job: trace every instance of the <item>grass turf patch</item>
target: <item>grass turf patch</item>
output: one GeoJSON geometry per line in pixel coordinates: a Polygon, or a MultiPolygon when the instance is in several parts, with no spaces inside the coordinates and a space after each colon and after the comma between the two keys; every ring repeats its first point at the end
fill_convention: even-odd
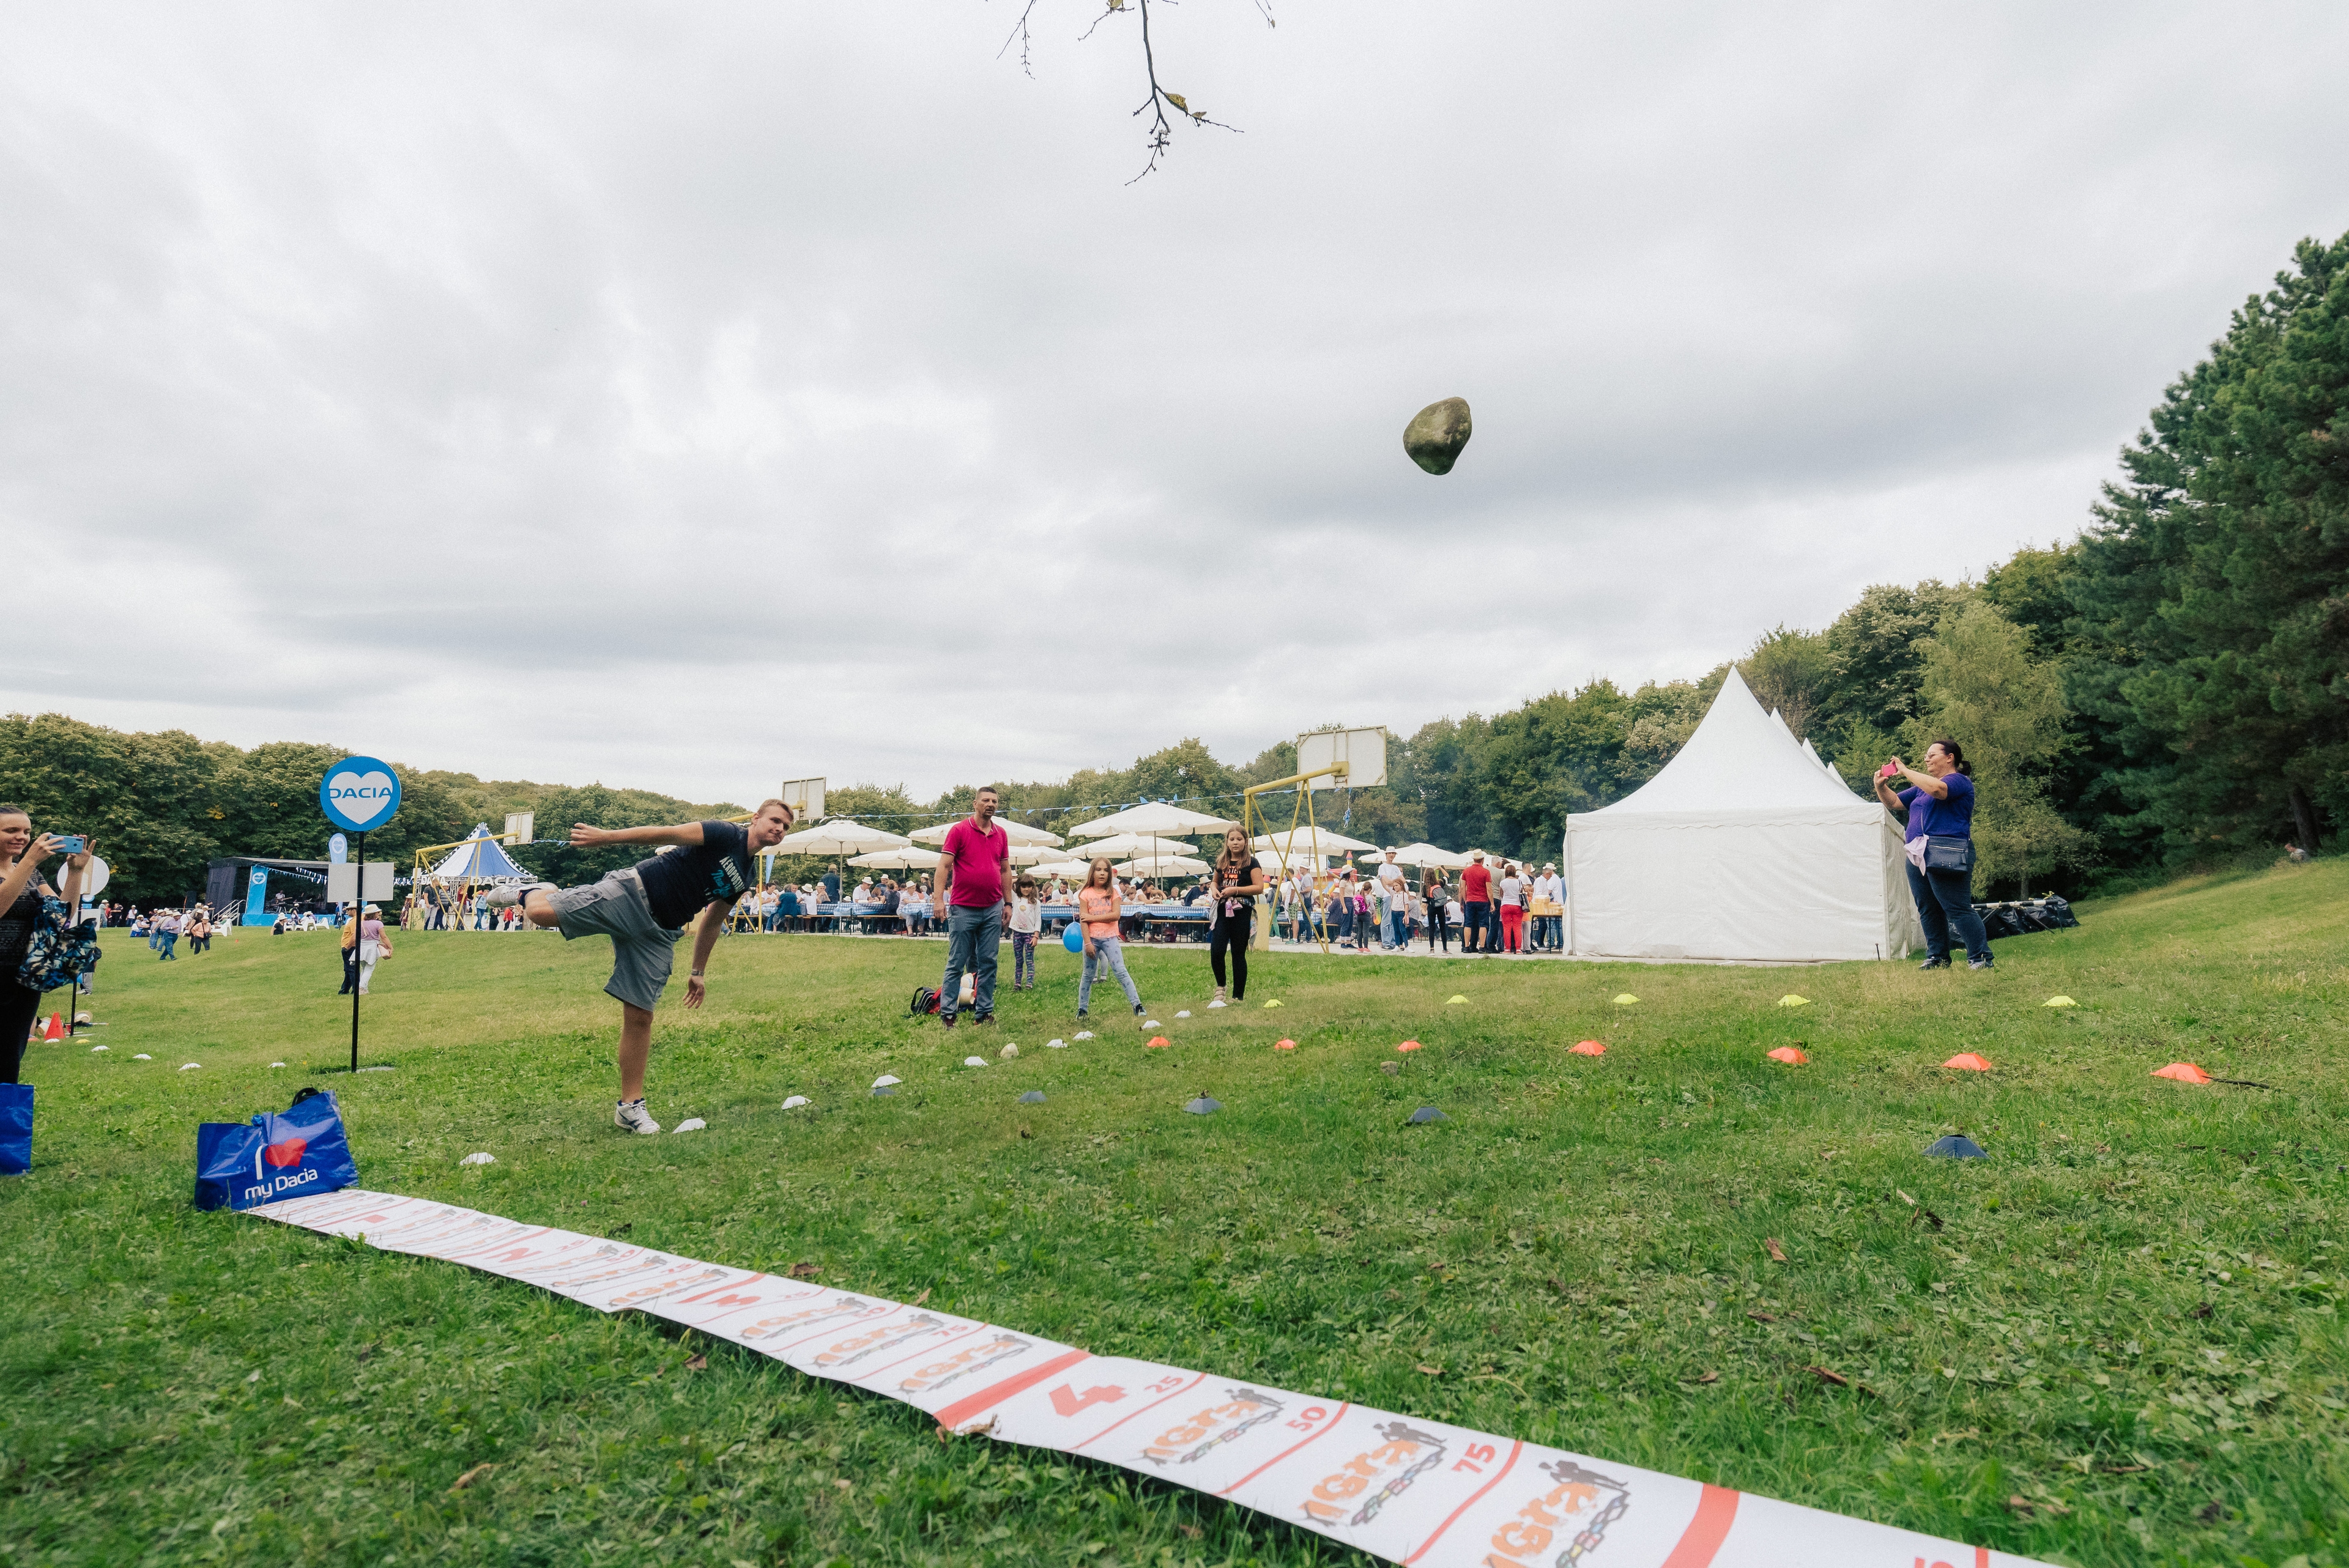
{"type": "Polygon", "coordinates": [[[940,1444],[921,1415],[632,1314],[610,1319],[524,1286],[189,1206],[195,1122],[242,1119],[315,1082],[342,1095],[364,1183],[750,1267],[819,1266],[824,1283],[912,1299],[1082,1345],[1421,1414],[2064,1563],[2349,1561],[2341,1216],[2349,1190],[2338,1085],[2349,867],[2325,863],[2087,905],[2083,929],[2002,942],[1992,975],[1858,964],[1795,971],[1272,955],[1257,965],[1248,1006],[1211,1012],[1204,953],[1135,951],[1135,975],[1174,1049],[1148,1051],[1117,999],[1071,1049],[1076,960],[1053,947],[992,1031],[905,1021],[902,999],[942,962],[936,944],[742,936],[720,945],[708,1009],[662,1014],[648,1097],[664,1123],[701,1115],[708,1131],[632,1139],[612,1129],[607,948],[540,934],[408,934],[368,1000],[362,1057],[394,1072],[326,1077],[348,1047],[335,939],[245,934],[170,965],[114,935],[85,1040],[29,1054],[40,1102],[34,1174],[0,1189],[0,1225],[21,1283],[0,1339],[0,1563],[1318,1563],[1361,1559],[1299,1529],[1105,1467],[970,1439],[940,1444]],[[2275,1088],[2195,1088],[2147,1076],[2174,1058],[2275,1088]],[[1960,1130],[1990,1150],[1988,1161],[1925,1161],[1923,1145],[1960,1130]],[[1971,1049],[1994,1071],[1946,1073],[1934,1064],[1971,1049]],[[1204,1090],[1226,1108],[1203,1119],[1179,1108],[1204,1090]]]}

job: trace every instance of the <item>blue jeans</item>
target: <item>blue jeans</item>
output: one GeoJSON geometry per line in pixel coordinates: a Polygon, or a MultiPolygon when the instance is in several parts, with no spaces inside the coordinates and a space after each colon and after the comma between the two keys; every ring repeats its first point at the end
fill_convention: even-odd
{"type": "Polygon", "coordinates": [[[1407,939],[1404,934],[1405,915],[1399,912],[1391,911],[1383,919],[1382,941],[1389,948],[1400,948],[1406,945],[1407,939]]]}
{"type": "Polygon", "coordinates": [[[1079,1012],[1086,1012],[1098,965],[1115,975],[1130,1005],[1138,1010],[1141,1005],[1136,986],[1126,968],[1122,953],[1122,943],[1116,938],[1097,937],[1088,939],[1080,985],[1079,1012]]]}
{"type": "Polygon", "coordinates": [[[1990,964],[1992,955],[1981,917],[1973,909],[1971,894],[1971,870],[1920,872],[1912,863],[1906,867],[1911,892],[1926,938],[1929,957],[1947,961],[1952,934],[1962,942],[1971,961],[1990,964]]]}
{"type": "Polygon", "coordinates": [[[942,1014],[949,1022],[955,1016],[962,975],[967,970],[976,975],[974,1008],[979,1017],[991,1016],[1002,934],[1003,908],[999,903],[981,908],[956,905],[950,911],[948,956],[940,995],[942,1014]]]}

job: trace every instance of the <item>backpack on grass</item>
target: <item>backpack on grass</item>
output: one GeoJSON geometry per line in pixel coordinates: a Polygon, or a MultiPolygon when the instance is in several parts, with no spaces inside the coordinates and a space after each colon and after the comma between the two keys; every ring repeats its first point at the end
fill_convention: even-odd
{"type": "Polygon", "coordinates": [[[940,993],[936,987],[916,987],[913,994],[908,1016],[917,1020],[936,1015],[940,1009],[940,993]]]}

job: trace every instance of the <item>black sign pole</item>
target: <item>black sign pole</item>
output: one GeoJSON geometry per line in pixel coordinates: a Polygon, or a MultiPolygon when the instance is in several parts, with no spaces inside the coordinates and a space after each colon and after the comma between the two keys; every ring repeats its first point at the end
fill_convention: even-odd
{"type": "Polygon", "coordinates": [[[361,985],[366,975],[364,961],[365,859],[366,834],[362,830],[357,836],[357,871],[352,917],[356,924],[353,952],[353,999],[351,1034],[351,1071],[355,1074],[358,1069],[359,1009],[361,985]]]}

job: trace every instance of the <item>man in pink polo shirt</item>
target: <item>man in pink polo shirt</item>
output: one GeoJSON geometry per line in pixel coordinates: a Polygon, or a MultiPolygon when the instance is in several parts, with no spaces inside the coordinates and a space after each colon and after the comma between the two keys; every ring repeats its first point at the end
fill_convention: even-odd
{"type": "Polygon", "coordinates": [[[948,830],[936,872],[936,906],[947,910],[948,957],[940,993],[941,1017],[947,1029],[955,1026],[961,981],[966,969],[974,975],[976,1024],[992,1025],[994,991],[1003,930],[1012,891],[1008,872],[1009,840],[993,823],[999,799],[994,788],[983,788],[977,793],[973,815],[948,830]]]}

